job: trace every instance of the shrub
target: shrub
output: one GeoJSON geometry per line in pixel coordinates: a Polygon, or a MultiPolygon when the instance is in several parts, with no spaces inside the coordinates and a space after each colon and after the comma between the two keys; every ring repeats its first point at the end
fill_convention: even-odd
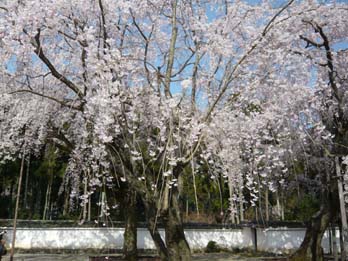
{"type": "Polygon", "coordinates": [[[215,241],[209,241],[206,247],[205,252],[207,253],[220,252],[220,248],[215,241]]]}

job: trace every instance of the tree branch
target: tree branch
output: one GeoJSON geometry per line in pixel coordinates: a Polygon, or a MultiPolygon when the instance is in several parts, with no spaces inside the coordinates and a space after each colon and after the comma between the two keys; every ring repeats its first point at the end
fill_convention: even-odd
{"type": "MultiPolygon", "coordinates": [[[[54,77],[63,83],[81,98],[83,98],[83,95],[77,86],[63,75],[57,71],[57,70],[51,62],[45,55],[42,49],[40,41],[40,29],[38,29],[38,32],[32,40],[32,44],[35,48],[34,52],[35,52],[40,59],[49,69],[54,77]]],[[[25,29],[24,32],[26,33],[25,29]]]]}
{"type": "Polygon", "coordinates": [[[21,89],[22,90],[17,90],[9,93],[9,94],[24,93],[28,93],[48,99],[56,102],[63,106],[71,108],[75,110],[77,110],[81,111],[81,107],[77,107],[69,104],[65,102],[50,96],[45,95],[34,91],[33,90],[21,89]]]}
{"type": "Polygon", "coordinates": [[[104,53],[106,48],[108,46],[107,39],[108,38],[106,28],[106,23],[104,7],[103,8],[102,0],[99,0],[98,2],[101,13],[102,23],[103,39],[103,45],[104,53]]]}
{"type": "Polygon", "coordinates": [[[173,64],[174,64],[175,46],[177,37],[177,33],[178,29],[176,23],[176,16],[177,0],[174,0],[172,6],[173,10],[172,11],[172,24],[171,22],[172,28],[172,34],[170,44],[169,54],[165,79],[165,83],[164,90],[166,98],[171,97],[170,87],[170,83],[172,74],[173,64]]]}
{"type": "Polygon", "coordinates": [[[313,46],[317,48],[320,48],[324,46],[324,43],[318,43],[313,41],[308,38],[304,37],[305,36],[300,35],[300,39],[304,40],[307,43],[306,48],[311,47],[309,46],[313,46]]]}
{"type": "Polygon", "coordinates": [[[224,94],[227,90],[230,83],[232,82],[234,74],[244,61],[249,56],[262,40],[271,28],[271,26],[277,17],[289,7],[295,0],[290,0],[282,9],[277,12],[267,24],[264,28],[262,32],[260,37],[252,44],[250,48],[240,59],[236,64],[227,78],[224,85],[215,101],[213,103],[211,107],[209,108],[205,118],[204,117],[204,121],[207,121],[210,117],[213,111],[217,105],[218,103],[222,98],[224,94]]]}

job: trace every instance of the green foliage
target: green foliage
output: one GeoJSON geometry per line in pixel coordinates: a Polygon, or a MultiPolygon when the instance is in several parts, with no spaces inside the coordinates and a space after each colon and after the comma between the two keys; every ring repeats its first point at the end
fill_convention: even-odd
{"type": "Polygon", "coordinates": [[[215,241],[209,241],[205,249],[205,252],[208,253],[220,252],[221,250],[221,249],[217,244],[215,241]]]}
{"type": "MultiPolygon", "coordinates": [[[[220,216],[221,210],[225,211],[228,207],[229,201],[228,202],[229,195],[229,191],[226,183],[224,178],[219,175],[213,178],[209,175],[207,167],[203,165],[199,172],[195,173],[195,180],[197,192],[198,207],[201,214],[206,215],[207,218],[213,216],[215,220],[213,223],[220,222],[222,217],[220,216]]],[[[188,206],[188,211],[195,214],[197,206],[196,207],[195,192],[193,186],[193,177],[192,172],[190,167],[185,170],[185,174],[183,178],[183,191],[182,195],[183,199],[188,206]]]]}
{"type": "Polygon", "coordinates": [[[318,199],[310,195],[304,195],[300,200],[298,203],[297,208],[295,211],[297,210],[298,213],[296,213],[297,218],[302,221],[306,221],[310,219],[319,209],[320,205],[320,203],[318,199]]]}
{"type": "Polygon", "coordinates": [[[56,155],[54,147],[48,145],[44,156],[40,163],[38,167],[34,172],[36,176],[41,177],[51,176],[52,174],[56,172],[57,162],[57,155],[56,155]]]}

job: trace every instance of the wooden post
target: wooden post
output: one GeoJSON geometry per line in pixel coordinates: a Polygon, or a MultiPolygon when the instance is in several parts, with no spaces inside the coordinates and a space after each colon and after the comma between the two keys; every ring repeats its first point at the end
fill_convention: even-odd
{"type": "Polygon", "coordinates": [[[342,260],[346,260],[346,252],[348,248],[347,242],[348,244],[348,228],[346,212],[345,204],[344,199],[344,194],[342,180],[341,169],[339,159],[338,157],[335,157],[336,171],[338,186],[339,197],[340,207],[341,218],[342,230],[342,234],[343,242],[341,252],[342,260]]]}
{"type": "Polygon", "coordinates": [[[21,185],[22,181],[23,173],[25,158],[25,146],[23,151],[21,164],[20,171],[19,179],[18,183],[17,196],[16,200],[15,213],[13,224],[13,231],[12,244],[10,254],[10,261],[13,261],[14,251],[15,247],[16,233],[16,226],[18,214],[19,204],[20,195],[21,191],[21,185]]]}

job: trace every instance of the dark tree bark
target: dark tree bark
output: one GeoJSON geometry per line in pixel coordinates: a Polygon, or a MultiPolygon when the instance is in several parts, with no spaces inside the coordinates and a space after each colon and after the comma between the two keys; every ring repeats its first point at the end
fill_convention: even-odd
{"type": "Polygon", "coordinates": [[[330,184],[326,188],[322,190],[321,195],[321,205],[319,211],[313,215],[307,227],[305,237],[299,249],[291,256],[290,261],[320,261],[324,260],[323,254],[323,250],[321,246],[322,239],[325,232],[328,228],[330,223],[337,219],[338,211],[339,207],[337,197],[338,199],[337,187],[336,181],[330,178],[330,176],[322,177],[323,179],[323,184],[330,184]],[[329,180],[326,180],[327,177],[329,180]]]}
{"type": "Polygon", "coordinates": [[[146,216],[147,227],[154,242],[159,255],[161,259],[161,260],[165,261],[169,260],[169,254],[166,246],[158,230],[158,228],[156,220],[157,211],[156,204],[154,203],[149,200],[145,201],[144,199],[144,203],[146,216]]]}
{"type": "Polygon", "coordinates": [[[178,198],[178,192],[175,188],[171,193],[170,203],[168,209],[165,211],[161,211],[161,216],[156,216],[158,215],[157,211],[158,209],[155,201],[144,197],[143,200],[145,208],[147,225],[149,231],[156,246],[156,248],[161,259],[165,261],[178,261],[180,260],[187,261],[191,260],[191,254],[189,246],[186,240],[183,227],[182,220],[178,198]],[[162,221],[165,231],[165,243],[163,240],[158,230],[158,224],[157,220],[162,221]]]}
{"type": "MultiPolygon", "coordinates": [[[[185,237],[179,203],[179,190],[174,185],[171,190],[167,195],[171,197],[163,197],[166,204],[166,207],[159,206],[157,200],[158,198],[154,196],[153,191],[147,187],[146,183],[139,181],[137,177],[133,173],[135,172],[132,165],[127,159],[123,159],[122,162],[125,168],[121,168],[120,172],[127,170],[129,189],[136,191],[145,206],[145,210],[148,229],[151,235],[161,259],[161,260],[178,261],[182,260],[187,261],[191,259],[190,249],[185,237]],[[157,227],[158,223],[157,220],[162,222],[165,228],[166,236],[165,244],[159,233],[157,227]]],[[[175,171],[175,177],[178,179],[183,170],[183,166],[178,166],[175,171]]],[[[152,172],[148,172],[149,176],[151,176],[152,172]]],[[[117,168],[117,164],[113,165],[117,168]]]]}
{"type": "Polygon", "coordinates": [[[323,261],[323,250],[321,246],[322,237],[328,227],[331,217],[330,208],[326,206],[322,206],[320,210],[313,216],[307,228],[306,232],[305,237],[300,247],[291,258],[290,260],[295,261],[323,261]]]}
{"type": "Polygon", "coordinates": [[[166,243],[169,256],[169,260],[174,261],[178,260],[187,261],[191,260],[191,253],[190,248],[185,237],[182,219],[182,215],[180,210],[179,197],[179,193],[177,187],[172,187],[171,193],[169,201],[169,207],[166,212],[166,214],[163,219],[164,223],[166,239],[166,243]]]}
{"type": "Polygon", "coordinates": [[[124,238],[123,251],[124,259],[131,261],[136,261],[138,256],[137,247],[137,208],[136,210],[137,199],[136,192],[129,189],[125,192],[123,203],[122,201],[125,220],[125,227],[124,238]]]}

